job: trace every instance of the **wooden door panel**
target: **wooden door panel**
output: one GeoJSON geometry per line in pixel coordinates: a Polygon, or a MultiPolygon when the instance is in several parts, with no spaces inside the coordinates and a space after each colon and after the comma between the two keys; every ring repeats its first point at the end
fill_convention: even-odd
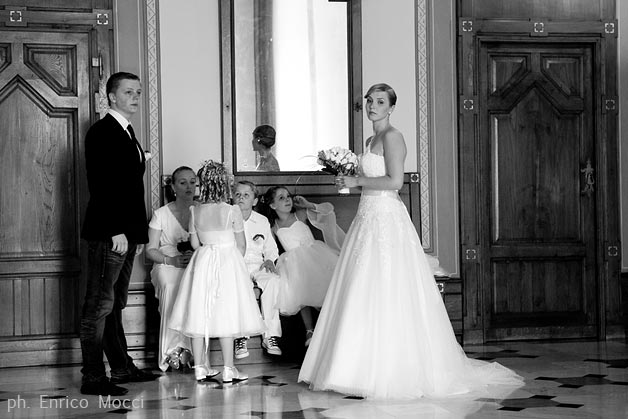
{"type": "Polygon", "coordinates": [[[47,45],[25,43],[23,51],[24,55],[24,64],[30,68],[45,83],[60,96],[77,96],[77,68],[76,45],[57,45],[53,44],[47,45]]]}
{"type": "Polygon", "coordinates": [[[576,115],[559,115],[550,103],[540,94],[532,90],[507,114],[491,115],[491,167],[493,181],[492,190],[493,204],[491,217],[493,244],[512,242],[550,242],[580,239],[579,207],[580,195],[576,182],[579,178],[579,138],[580,117],[576,115]],[[563,176],[571,179],[570,185],[559,181],[563,176]]]}
{"type": "Polygon", "coordinates": [[[0,189],[0,288],[2,292],[2,315],[7,326],[0,329],[0,337],[31,337],[70,334],[76,334],[78,326],[80,259],[80,205],[81,141],[90,118],[90,59],[89,55],[90,37],[89,32],[73,33],[24,31],[20,32],[3,32],[3,43],[0,47],[0,148],[3,158],[0,175],[4,179],[12,179],[17,188],[0,189]]]}
{"type": "Polygon", "coordinates": [[[519,85],[521,80],[530,72],[530,54],[496,54],[491,57],[491,63],[488,69],[490,73],[489,81],[491,94],[497,97],[501,97],[514,86],[519,85]]]}
{"type": "Polygon", "coordinates": [[[43,275],[39,277],[33,276],[27,278],[15,277],[3,279],[0,283],[0,292],[2,292],[2,306],[0,312],[3,317],[3,327],[0,331],[0,337],[39,337],[49,335],[64,335],[76,333],[77,323],[77,297],[78,275],[64,274],[62,275],[43,275]]]}
{"type": "Polygon", "coordinates": [[[596,301],[595,260],[595,225],[593,200],[581,194],[581,169],[586,161],[593,158],[593,140],[595,136],[593,117],[592,47],[570,44],[486,42],[481,45],[480,68],[487,68],[486,73],[480,75],[481,97],[484,101],[480,115],[481,138],[485,138],[487,154],[482,160],[482,166],[490,181],[490,187],[484,188],[488,214],[484,231],[488,264],[482,287],[484,291],[485,336],[487,340],[519,339],[527,337],[583,337],[596,335],[596,301]]]}
{"type": "Polygon", "coordinates": [[[10,52],[10,47],[11,45],[7,43],[0,43],[0,71],[2,71],[9,65],[11,61],[10,52]]]}
{"type": "Polygon", "coordinates": [[[532,16],[540,16],[550,19],[557,19],[572,20],[576,22],[579,20],[594,20],[602,18],[608,12],[604,9],[608,8],[608,0],[554,0],[550,1],[544,0],[511,1],[497,0],[468,1],[463,0],[465,8],[463,16],[481,16],[485,18],[502,18],[506,16],[513,19],[528,19],[532,16]]]}
{"type": "Polygon", "coordinates": [[[74,135],[77,131],[74,109],[56,109],[49,104],[20,77],[10,81],[0,93],[0,122],[6,135],[2,142],[3,155],[13,156],[0,168],[0,177],[20,179],[18,194],[0,193],[3,215],[0,219],[0,228],[4,237],[0,242],[0,256],[18,255],[26,257],[30,255],[46,256],[65,255],[78,256],[78,238],[76,233],[77,215],[72,201],[75,178],[73,157],[76,145],[74,135]]]}
{"type": "Polygon", "coordinates": [[[567,96],[579,98],[584,94],[585,86],[584,87],[581,73],[583,64],[580,56],[556,55],[549,55],[541,54],[541,71],[548,81],[550,81],[567,96]]]}
{"type": "Polygon", "coordinates": [[[505,318],[509,315],[538,315],[546,315],[550,317],[559,312],[575,314],[583,314],[584,289],[583,282],[583,268],[581,259],[564,259],[552,260],[537,258],[526,258],[513,262],[505,260],[495,259],[492,268],[492,287],[495,292],[492,310],[496,317],[495,321],[499,323],[501,315],[505,318]]]}

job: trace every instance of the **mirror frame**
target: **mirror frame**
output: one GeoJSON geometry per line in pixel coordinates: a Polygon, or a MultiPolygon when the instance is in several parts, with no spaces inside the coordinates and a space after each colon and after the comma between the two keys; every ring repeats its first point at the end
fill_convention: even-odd
{"type": "MultiPolygon", "coordinates": [[[[222,111],[222,151],[223,161],[227,166],[229,171],[237,177],[241,176],[254,181],[258,179],[264,183],[269,183],[270,177],[274,178],[272,183],[289,184],[301,181],[301,183],[322,183],[320,177],[327,179],[333,184],[333,177],[320,171],[297,172],[291,171],[268,172],[242,171],[237,171],[235,135],[235,77],[233,33],[234,23],[234,0],[220,0],[221,67],[222,89],[221,93],[222,111]]],[[[348,104],[349,134],[348,147],[357,154],[362,153],[363,149],[362,92],[362,65],[361,0],[328,0],[346,2],[347,6],[348,78],[349,91],[347,96],[348,104]]]]}

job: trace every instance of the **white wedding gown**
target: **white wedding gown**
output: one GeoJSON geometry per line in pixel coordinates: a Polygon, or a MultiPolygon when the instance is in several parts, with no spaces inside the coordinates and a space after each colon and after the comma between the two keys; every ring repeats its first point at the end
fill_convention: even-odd
{"type": "MultiPolygon", "coordinates": [[[[396,191],[364,189],[356,215],[348,232],[308,350],[299,375],[299,381],[308,382],[312,390],[332,390],[342,393],[370,398],[403,399],[423,397],[442,397],[465,393],[486,385],[520,385],[523,379],[512,371],[498,364],[468,358],[456,340],[449,318],[414,226],[403,203],[396,191]]],[[[361,169],[365,176],[373,177],[385,175],[385,162],[383,156],[371,153],[368,149],[361,159],[361,169]]]]}

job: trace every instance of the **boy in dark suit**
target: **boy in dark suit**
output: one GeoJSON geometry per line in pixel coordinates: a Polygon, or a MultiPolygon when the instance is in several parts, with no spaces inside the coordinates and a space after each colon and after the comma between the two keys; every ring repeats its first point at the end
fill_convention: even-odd
{"type": "Polygon", "coordinates": [[[82,238],[88,242],[87,286],[80,327],[80,337],[83,361],[81,393],[118,396],[125,394],[128,390],[115,384],[153,380],[157,375],[139,370],[127,352],[127,345],[122,323],[122,309],[126,306],[129,284],[135,255],[140,253],[148,240],[147,233],[148,228],[144,198],[143,176],[145,169],[145,155],[128,120],[138,109],[141,91],[140,80],[135,74],[120,72],[112,75],[107,82],[106,89],[110,109],[107,115],[93,124],[86,134],[85,145],[85,154],[88,186],[90,195],[82,231],[82,238]],[[107,378],[103,358],[103,350],[110,365],[111,379],[107,378]]]}

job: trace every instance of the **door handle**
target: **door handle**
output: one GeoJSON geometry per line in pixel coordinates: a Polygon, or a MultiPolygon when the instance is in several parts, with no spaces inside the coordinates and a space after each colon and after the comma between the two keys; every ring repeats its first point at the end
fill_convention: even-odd
{"type": "Polygon", "coordinates": [[[586,166],[580,170],[584,177],[584,186],[581,192],[581,196],[586,194],[589,198],[594,191],[594,186],[595,182],[594,177],[594,169],[591,165],[591,160],[587,159],[586,166]]]}

